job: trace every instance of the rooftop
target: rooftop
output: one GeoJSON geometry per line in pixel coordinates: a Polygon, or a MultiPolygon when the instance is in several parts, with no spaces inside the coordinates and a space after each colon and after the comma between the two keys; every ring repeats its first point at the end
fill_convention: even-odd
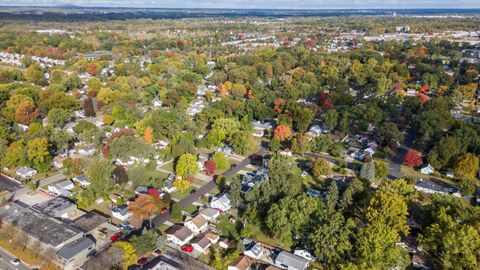
{"type": "Polygon", "coordinates": [[[191,230],[184,226],[179,226],[175,225],[167,229],[166,234],[174,235],[177,238],[182,241],[183,241],[193,234],[193,233],[191,230]]]}
{"type": "Polygon", "coordinates": [[[76,204],[64,197],[57,197],[53,199],[33,206],[31,207],[41,212],[49,215],[54,217],[58,217],[63,215],[64,214],[77,209],[76,204]]]}
{"type": "Polygon", "coordinates": [[[92,211],[76,219],[73,223],[76,227],[84,231],[84,232],[88,232],[93,230],[104,223],[108,221],[108,218],[96,212],[92,211]]]}
{"type": "Polygon", "coordinates": [[[285,251],[281,251],[277,256],[274,262],[278,265],[283,265],[288,267],[288,269],[305,269],[308,265],[308,260],[293,254],[285,251]]]}
{"type": "Polygon", "coordinates": [[[66,245],[60,249],[57,253],[58,256],[63,258],[68,261],[69,260],[73,258],[78,254],[86,249],[87,249],[93,245],[95,245],[94,241],[87,237],[83,237],[79,239],[66,245]]]}
{"type": "Polygon", "coordinates": [[[46,244],[56,247],[60,246],[72,238],[77,236],[82,233],[80,231],[45,214],[26,207],[16,203],[11,203],[0,207],[0,216],[4,221],[9,223],[33,237],[46,244]]]}

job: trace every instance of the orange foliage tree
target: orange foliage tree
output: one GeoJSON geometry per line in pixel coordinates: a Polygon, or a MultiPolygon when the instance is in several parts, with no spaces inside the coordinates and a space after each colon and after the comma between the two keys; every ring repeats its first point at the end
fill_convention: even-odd
{"type": "Polygon", "coordinates": [[[152,144],[153,142],[153,138],[154,140],[153,135],[154,137],[153,133],[153,129],[150,127],[146,127],[144,133],[144,141],[149,144],[152,144]]]}
{"type": "Polygon", "coordinates": [[[288,126],[282,125],[278,125],[275,129],[274,133],[274,137],[279,139],[279,140],[283,141],[289,138],[292,134],[291,130],[288,126]]]}
{"type": "Polygon", "coordinates": [[[149,219],[163,207],[164,207],[163,203],[157,196],[153,196],[148,194],[144,194],[139,196],[132,202],[128,206],[129,210],[132,214],[133,221],[137,224],[141,224],[144,220],[149,219]]]}
{"type": "Polygon", "coordinates": [[[33,102],[29,100],[23,100],[18,106],[15,112],[15,120],[19,123],[27,125],[35,118],[38,116],[38,110],[35,106],[33,102]]]}

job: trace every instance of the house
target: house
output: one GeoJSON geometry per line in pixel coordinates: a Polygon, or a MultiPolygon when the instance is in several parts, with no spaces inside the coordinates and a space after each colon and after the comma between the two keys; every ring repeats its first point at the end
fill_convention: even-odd
{"type": "Polygon", "coordinates": [[[66,245],[60,249],[56,253],[58,261],[62,264],[64,269],[75,269],[83,264],[87,260],[88,256],[94,252],[95,248],[95,242],[91,239],[87,237],[83,237],[66,245]]]}
{"type": "Polygon", "coordinates": [[[224,249],[228,249],[230,247],[230,243],[232,243],[227,239],[229,238],[220,238],[218,242],[219,243],[219,247],[223,248],[224,249]]]}
{"type": "Polygon", "coordinates": [[[175,175],[174,174],[170,174],[168,178],[164,180],[164,184],[165,184],[163,188],[162,189],[163,192],[171,193],[177,190],[177,188],[173,186],[173,183],[175,179],[175,175]]]}
{"type": "Polygon", "coordinates": [[[111,209],[112,216],[122,221],[127,221],[130,216],[130,214],[128,210],[128,206],[126,205],[119,205],[121,206],[116,206],[111,209]]]}
{"type": "Polygon", "coordinates": [[[213,197],[211,202],[210,203],[210,207],[213,208],[217,209],[223,212],[225,212],[231,209],[231,201],[229,196],[228,193],[224,193],[223,195],[216,197],[218,196],[213,197]]]}
{"type": "Polygon", "coordinates": [[[57,196],[61,196],[68,197],[72,195],[71,190],[73,190],[74,186],[73,182],[69,180],[65,180],[63,181],[53,185],[48,186],[48,190],[50,194],[51,193],[57,196]]]}
{"type": "Polygon", "coordinates": [[[36,175],[37,174],[37,170],[34,169],[29,167],[23,166],[25,167],[21,167],[16,170],[16,175],[20,176],[20,177],[25,179],[26,178],[30,178],[36,175]]]}
{"type": "Polygon", "coordinates": [[[307,196],[312,197],[316,197],[318,198],[322,196],[322,193],[318,190],[314,189],[311,189],[307,190],[307,196]]]}
{"type": "Polygon", "coordinates": [[[447,194],[452,193],[454,192],[453,188],[448,188],[444,186],[442,186],[428,179],[418,179],[415,185],[415,190],[430,194],[438,193],[439,194],[447,194]]]}
{"type": "Polygon", "coordinates": [[[426,165],[422,167],[421,167],[420,171],[422,174],[426,174],[429,175],[434,173],[434,168],[429,164],[426,165]]]}
{"type": "Polygon", "coordinates": [[[316,259],[309,251],[302,249],[297,248],[297,249],[294,250],[294,255],[299,256],[306,259],[310,261],[315,261],[316,259]]]}
{"type": "Polygon", "coordinates": [[[212,243],[211,242],[205,235],[201,235],[192,240],[192,247],[196,250],[204,254],[207,254],[212,243]]]}
{"type": "Polygon", "coordinates": [[[226,156],[230,156],[234,154],[234,153],[233,149],[229,146],[225,144],[224,143],[220,151],[224,153],[226,156]]]}
{"type": "Polygon", "coordinates": [[[91,183],[88,179],[86,175],[82,174],[84,175],[80,175],[73,178],[72,180],[79,183],[82,187],[88,187],[91,183]]]}
{"type": "Polygon", "coordinates": [[[205,232],[205,236],[209,239],[209,241],[213,244],[219,243],[218,242],[220,238],[218,235],[211,232],[207,232],[206,234],[205,232]]]}
{"type": "Polygon", "coordinates": [[[65,159],[65,157],[59,156],[55,156],[53,160],[53,165],[55,169],[62,169],[63,167],[63,162],[65,159]]]}
{"type": "Polygon", "coordinates": [[[206,231],[208,227],[208,222],[202,215],[198,214],[193,218],[189,217],[187,219],[184,223],[184,225],[188,228],[196,235],[202,233],[206,231]]]}
{"type": "Polygon", "coordinates": [[[276,266],[282,269],[291,270],[303,270],[307,269],[309,262],[308,260],[301,257],[285,251],[281,251],[275,258],[274,262],[276,266]]]}
{"type": "Polygon", "coordinates": [[[239,256],[238,258],[228,265],[228,266],[227,270],[247,270],[251,269],[251,266],[253,262],[249,257],[245,256],[239,256]]]}
{"type": "Polygon", "coordinates": [[[266,130],[271,130],[273,127],[272,123],[268,121],[264,123],[263,123],[259,121],[255,121],[251,123],[253,126],[253,136],[260,138],[264,136],[266,130]]]}
{"type": "Polygon", "coordinates": [[[268,169],[264,168],[262,170],[254,172],[246,173],[242,178],[242,183],[241,192],[244,193],[248,192],[252,187],[258,186],[262,184],[264,180],[268,180],[268,175],[267,170],[268,169]]]}
{"type": "Polygon", "coordinates": [[[79,149],[78,148],[78,152],[80,155],[89,156],[94,155],[96,151],[96,149],[92,146],[86,146],[84,147],[83,147],[79,149]]]}
{"type": "Polygon", "coordinates": [[[215,220],[220,216],[220,212],[218,209],[212,208],[204,208],[199,211],[199,215],[203,216],[207,221],[211,221],[215,220]]]}
{"type": "Polygon", "coordinates": [[[194,236],[193,232],[188,228],[184,226],[181,226],[175,225],[167,229],[166,233],[167,239],[168,241],[178,245],[182,246],[188,243],[194,236]]]}
{"type": "Polygon", "coordinates": [[[188,270],[184,268],[183,268],[181,264],[164,256],[158,256],[145,265],[142,269],[155,270],[188,270]]]}
{"type": "Polygon", "coordinates": [[[252,241],[249,242],[248,240],[244,239],[244,243],[245,247],[244,255],[256,260],[260,259],[264,253],[264,249],[262,245],[259,243],[252,241]]]}

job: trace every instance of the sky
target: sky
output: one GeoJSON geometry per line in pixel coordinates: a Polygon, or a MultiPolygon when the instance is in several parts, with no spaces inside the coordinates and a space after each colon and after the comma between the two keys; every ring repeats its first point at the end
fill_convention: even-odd
{"type": "Polygon", "coordinates": [[[0,6],[52,6],[70,4],[87,7],[146,7],[169,8],[230,8],[257,9],[263,8],[270,9],[339,9],[346,8],[354,9],[393,8],[397,9],[414,8],[480,8],[480,0],[73,0],[0,0],[0,6]]]}

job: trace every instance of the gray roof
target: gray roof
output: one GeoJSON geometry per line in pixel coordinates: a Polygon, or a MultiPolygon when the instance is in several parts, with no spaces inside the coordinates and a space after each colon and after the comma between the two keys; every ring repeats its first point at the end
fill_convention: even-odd
{"type": "Polygon", "coordinates": [[[63,197],[57,197],[53,199],[33,206],[31,207],[41,212],[49,215],[55,217],[59,217],[66,213],[68,213],[77,209],[76,204],[72,202],[68,199],[63,197]]]}
{"type": "Polygon", "coordinates": [[[72,181],[67,179],[67,180],[62,181],[56,184],[59,187],[64,188],[70,185],[72,185],[72,181]]]}
{"type": "Polygon", "coordinates": [[[419,187],[432,190],[432,191],[439,192],[448,193],[452,190],[448,188],[440,185],[428,179],[421,179],[417,181],[416,186],[419,187]]]}
{"type": "Polygon", "coordinates": [[[90,183],[90,182],[87,177],[87,176],[83,174],[81,175],[76,177],[73,179],[79,182],[83,182],[90,183]]]}
{"type": "Polygon", "coordinates": [[[79,230],[48,216],[44,213],[39,212],[25,206],[15,203],[11,203],[0,207],[0,216],[4,221],[9,223],[18,229],[23,231],[32,237],[40,241],[53,247],[57,247],[67,242],[82,233],[79,230]]]}
{"type": "Polygon", "coordinates": [[[21,167],[16,170],[16,174],[19,175],[26,175],[31,172],[36,172],[36,170],[32,168],[24,166],[25,167],[21,167]]]}
{"type": "Polygon", "coordinates": [[[277,256],[275,259],[275,264],[279,266],[285,266],[289,269],[303,270],[307,268],[308,264],[308,260],[293,254],[285,251],[281,251],[277,256]]]}
{"type": "Polygon", "coordinates": [[[95,242],[89,238],[87,237],[83,237],[79,239],[66,245],[60,249],[57,253],[58,256],[63,258],[68,261],[76,256],[80,253],[92,246],[94,247],[95,246],[95,242]]]}
{"type": "Polygon", "coordinates": [[[76,227],[84,231],[85,232],[89,232],[108,221],[108,218],[100,214],[93,211],[92,211],[76,219],[73,223],[76,227]]]}
{"type": "Polygon", "coordinates": [[[180,226],[174,225],[173,226],[168,229],[167,228],[166,234],[169,235],[173,235],[180,240],[183,241],[192,235],[193,233],[191,230],[184,226],[180,226]]]}

